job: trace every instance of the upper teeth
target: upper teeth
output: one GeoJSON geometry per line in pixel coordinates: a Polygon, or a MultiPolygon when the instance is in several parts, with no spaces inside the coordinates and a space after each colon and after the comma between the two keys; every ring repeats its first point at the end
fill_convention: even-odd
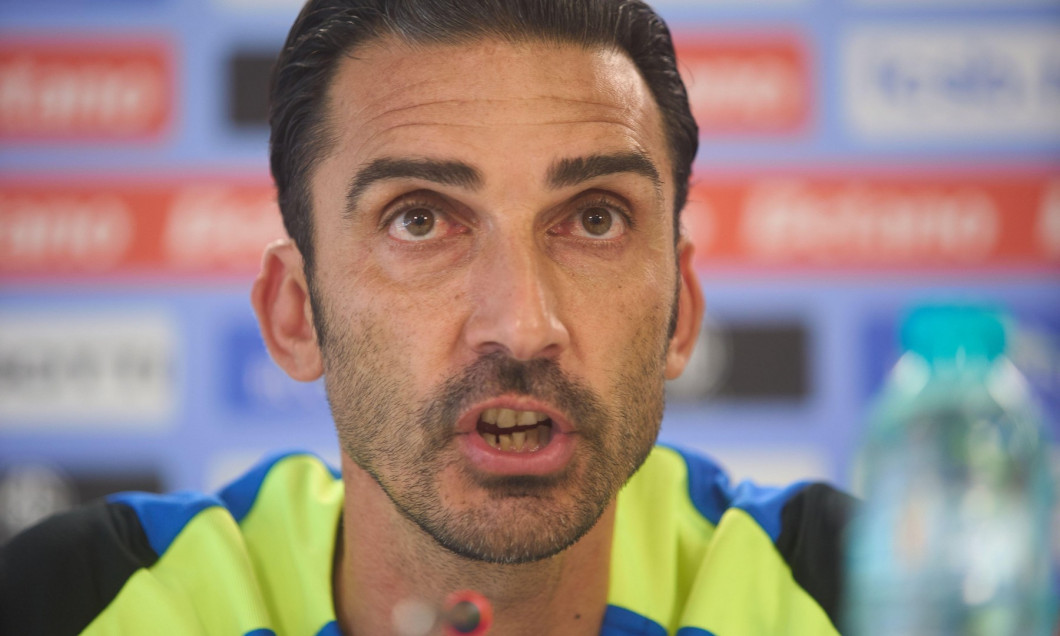
{"type": "Polygon", "coordinates": [[[526,426],[535,424],[549,419],[546,414],[535,411],[523,411],[504,408],[493,408],[485,410],[481,417],[484,422],[495,425],[500,428],[510,428],[516,426],[526,426]]]}

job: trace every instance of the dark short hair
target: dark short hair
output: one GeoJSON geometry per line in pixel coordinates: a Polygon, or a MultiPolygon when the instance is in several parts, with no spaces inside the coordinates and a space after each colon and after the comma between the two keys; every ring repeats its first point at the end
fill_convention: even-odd
{"type": "Polygon", "coordinates": [[[326,96],[340,58],[355,47],[390,34],[412,43],[435,44],[458,43],[493,37],[515,42],[531,39],[589,47],[604,46],[625,52],[632,60],[648,86],[661,112],[669,148],[675,186],[674,229],[676,241],[680,212],[686,202],[692,163],[698,146],[698,129],[690,110],[686,90],[678,72],[671,36],[665,22],[641,0],[309,0],[295,21],[274,68],[270,90],[270,165],[286,230],[304,256],[307,276],[313,273],[312,225],[309,178],[316,163],[327,153],[331,140],[327,127],[326,96]]]}

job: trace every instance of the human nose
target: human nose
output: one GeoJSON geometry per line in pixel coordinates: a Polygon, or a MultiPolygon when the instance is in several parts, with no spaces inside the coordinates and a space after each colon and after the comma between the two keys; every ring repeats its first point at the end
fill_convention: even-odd
{"type": "Polygon", "coordinates": [[[568,346],[570,337],[567,329],[557,312],[558,308],[555,285],[543,256],[532,242],[523,243],[514,240],[502,242],[498,241],[485,247],[472,268],[469,283],[474,305],[465,327],[465,337],[470,347],[478,354],[503,352],[518,360],[529,360],[541,357],[555,357],[568,346]]]}

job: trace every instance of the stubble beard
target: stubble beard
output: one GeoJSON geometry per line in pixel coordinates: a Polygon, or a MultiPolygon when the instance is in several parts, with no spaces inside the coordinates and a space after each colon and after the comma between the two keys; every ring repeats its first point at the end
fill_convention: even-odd
{"type": "Polygon", "coordinates": [[[568,548],[590,531],[621,487],[643,463],[657,438],[663,410],[663,374],[666,340],[659,334],[640,333],[627,345],[637,353],[614,382],[609,405],[583,383],[569,376],[551,359],[519,361],[502,354],[484,355],[417,403],[411,398],[417,394],[398,355],[386,346],[379,322],[373,321],[359,329],[339,329],[325,314],[318,328],[324,353],[327,394],[343,451],[378,483],[398,511],[447,550],[471,560],[501,564],[527,563],[546,559],[568,548]],[[548,476],[503,476],[478,473],[462,459],[454,430],[457,418],[470,404],[502,394],[526,395],[548,402],[567,415],[577,428],[577,451],[567,468],[548,476]],[[463,483],[484,494],[472,505],[453,504],[440,492],[438,475],[456,471],[463,483]]]}

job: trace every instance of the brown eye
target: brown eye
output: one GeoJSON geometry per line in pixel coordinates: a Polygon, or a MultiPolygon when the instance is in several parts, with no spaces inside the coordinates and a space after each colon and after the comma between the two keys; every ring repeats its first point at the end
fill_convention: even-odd
{"type": "Polygon", "coordinates": [[[595,207],[584,211],[582,214],[581,223],[585,231],[594,236],[603,236],[611,229],[613,222],[613,213],[605,208],[595,207]]]}
{"type": "Polygon", "coordinates": [[[423,237],[429,234],[434,227],[435,223],[435,215],[432,211],[421,208],[416,208],[403,213],[399,221],[408,234],[414,237],[423,237]]]}

